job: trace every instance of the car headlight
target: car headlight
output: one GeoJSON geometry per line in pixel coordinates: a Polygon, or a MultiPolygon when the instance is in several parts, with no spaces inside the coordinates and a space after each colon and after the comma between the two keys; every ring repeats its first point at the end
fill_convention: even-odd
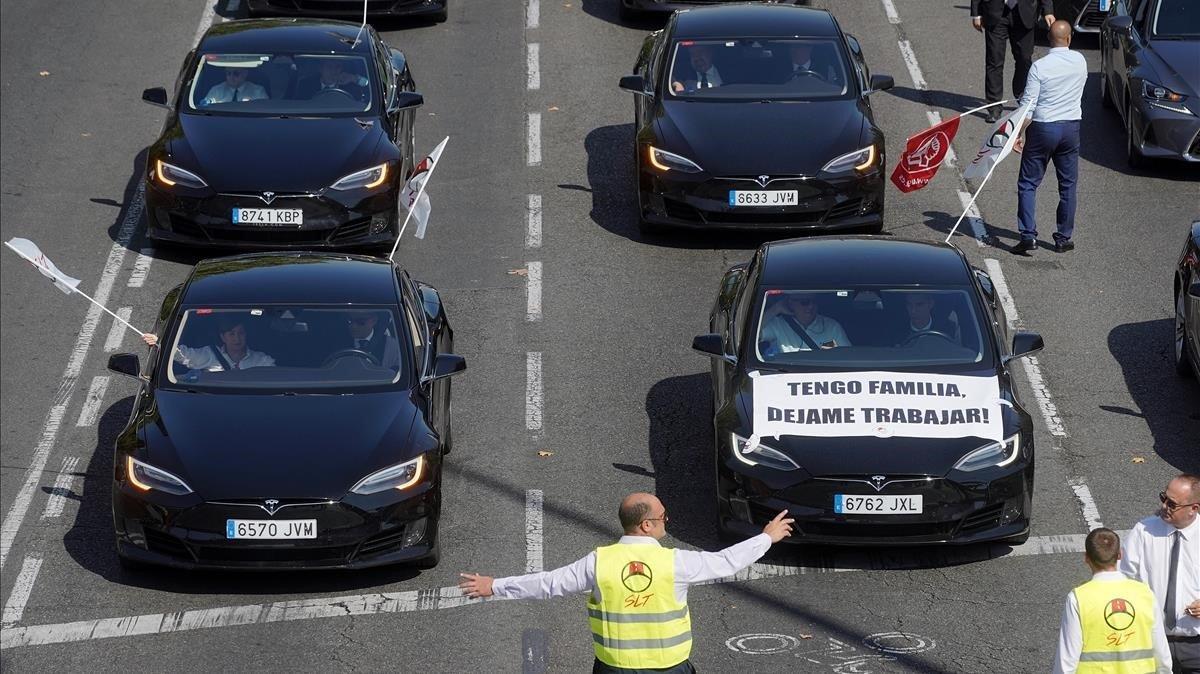
{"type": "Polygon", "coordinates": [[[162,185],[173,187],[177,185],[197,189],[201,189],[209,186],[198,175],[169,163],[160,160],[156,160],[154,176],[162,185]]]}
{"type": "Polygon", "coordinates": [[[878,153],[874,144],[840,156],[830,161],[822,168],[822,172],[835,173],[845,172],[852,169],[861,173],[876,165],[878,158],[878,153]]]}
{"type": "Polygon", "coordinates": [[[373,167],[347,175],[335,182],[331,187],[336,190],[349,190],[363,188],[372,189],[381,185],[385,182],[388,174],[388,164],[384,163],[373,167]]]}
{"type": "Polygon", "coordinates": [[[760,465],[784,471],[799,470],[800,466],[788,456],[780,451],[760,443],[751,448],[748,439],[740,436],[735,433],[731,433],[731,445],[736,458],[749,465],[760,465]]]}
{"type": "Polygon", "coordinates": [[[954,465],[954,469],[969,472],[991,467],[1004,467],[1014,462],[1020,453],[1020,432],[1000,442],[992,442],[978,449],[972,451],[963,457],[954,465]]]}
{"type": "Polygon", "coordinates": [[[164,470],[155,467],[127,455],[126,468],[127,479],[134,487],[142,491],[156,490],[175,495],[184,495],[192,493],[192,489],[180,478],[164,470]]]}
{"type": "Polygon", "coordinates": [[[425,459],[423,453],[415,459],[388,467],[371,474],[361,480],[351,488],[351,492],[364,495],[373,494],[391,489],[404,490],[418,483],[424,475],[425,459]]]}
{"type": "Polygon", "coordinates": [[[655,168],[664,172],[673,170],[685,173],[699,173],[704,170],[697,164],[686,157],[651,146],[647,146],[648,161],[655,168]]]}
{"type": "Polygon", "coordinates": [[[1149,80],[1142,80],[1142,95],[1151,105],[1175,112],[1190,115],[1194,114],[1181,104],[1187,97],[1149,80]]]}

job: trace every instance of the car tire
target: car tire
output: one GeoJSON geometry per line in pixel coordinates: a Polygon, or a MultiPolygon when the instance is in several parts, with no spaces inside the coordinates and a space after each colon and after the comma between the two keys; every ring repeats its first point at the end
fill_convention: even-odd
{"type": "Polygon", "coordinates": [[[1191,377],[1194,373],[1189,352],[1187,347],[1188,339],[1186,320],[1184,313],[1185,294],[1181,291],[1177,291],[1175,299],[1175,342],[1174,361],[1176,373],[1183,377],[1191,377]]]}
{"type": "Polygon", "coordinates": [[[1106,109],[1115,109],[1111,90],[1108,84],[1108,79],[1107,70],[1104,66],[1102,58],[1102,63],[1099,74],[1101,106],[1106,109]]]}
{"type": "Polygon", "coordinates": [[[1135,168],[1140,168],[1146,166],[1146,160],[1137,147],[1134,138],[1134,133],[1132,115],[1132,105],[1127,103],[1126,108],[1125,122],[1127,162],[1130,167],[1135,168]]]}

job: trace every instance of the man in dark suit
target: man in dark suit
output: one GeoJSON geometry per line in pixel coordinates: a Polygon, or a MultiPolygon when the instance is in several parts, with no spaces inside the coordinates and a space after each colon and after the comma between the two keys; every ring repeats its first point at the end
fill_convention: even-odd
{"type": "Polygon", "coordinates": [[[359,101],[365,100],[365,94],[370,81],[364,76],[346,72],[343,63],[343,59],[327,58],[322,60],[318,72],[304,77],[298,82],[296,98],[301,99],[311,99],[328,90],[335,90],[343,92],[352,98],[359,101]]]}
{"type": "Polygon", "coordinates": [[[945,335],[953,340],[956,345],[961,341],[958,325],[947,316],[935,314],[936,302],[934,294],[925,292],[907,293],[905,298],[906,320],[901,328],[896,331],[892,341],[899,346],[907,345],[916,341],[916,336],[932,332],[937,332],[945,335]]]}
{"type": "MultiPolygon", "coordinates": [[[[1034,48],[1034,30],[1040,14],[1044,17],[1047,27],[1054,22],[1052,0],[971,0],[971,15],[973,27],[977,30],[985,33],[985,99],[990,103],[1002,100],[1006,41],[1010,46],[1016,63],[1012,83],[1014,98],[1019,98],[1023,92],[1032,60],[1034,48]]],[[[988,109],[986,118],[989,123],[993,123],[999,119],[1001,112],[1000,105],[988,109]]]]}

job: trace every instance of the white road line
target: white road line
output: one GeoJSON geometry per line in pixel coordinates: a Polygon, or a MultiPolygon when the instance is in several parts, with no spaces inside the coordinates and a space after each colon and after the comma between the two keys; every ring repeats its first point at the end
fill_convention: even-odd
{"type": "Polygon", "coordinates": [[[542,372],[542,352],[527,352],[526,415],[526,425],[528,430],[540,430],[543,425],[543,395],[542,372]]]}
{"type": "Polygon", "coordinates": [[[526,528],[525,532],[527,557],[526,562],[525,573],[534,573],[543,571],[543,491],[532,489],[526,491],[526,528]]]}
{"type": "MultiPolygon", "coordinates": [[[[1067,433],[1056,406],[1044,381],[1038,359],[1032,355],[1021,359],[1029,382],[1043,416],[1048,431],[1055,437],[1066,437],[1067,433]]],[[[1018,312],[1005,278],[999,261],[992,258],[986,258],[985,263],[989,275],[992,279],[996,292],[1007,315],[1010,327],[1018,330],[1021,326],[1018,312]]]]}
{"type": "MultiPolygon", "coordinates": [[[[113,320],[112,325],[103,347],[105,352],[112,352],[120,348],[125,336],[125,332],[128,328],[119,321],[113,320]]],[[[125,321],[129,321],[133,307],[121,307],[116,312],[119,317],[125,321]]]]}
{"type": "Polygon", "coordinates": [[[92,427],[96,422],[99,414],[99,410],[104,398],[109,382],[109,376],[103,375],[94,377],[88,391],[77,421],[77,427],[92,427]]]}
{"type": "Polygon", "coordinates": [[[1103,527],[1097,507],[1088,487],[1082,480],[1072,480],[1071,487],[1082,507],[1082,514],[1089,530],[1090,531],[1103,527]]]}
{"type": "Polygon", "coordinates": [[[902,57],[909,72],[911,78],[916,89],[923,90],[928,88],[914,51],[910,43],[903,39],[898,42],[902,57]]]}
{"type": "Polygon", "coordinates": [[[527,272],[526,276],[527,288],[527,320],[533,322],[542,320],[542,263],[538,261],[527,262],[527,272]]]}
{"type": "MultiPolygon", "coordinates": [[[[266,623],[447,609],[497,600],[474,600],[464,597],[456,586],[421,590],[316,598],[91,620],[10,628],[0,632],[0,649],[11,649],[29,646],[148,635],[266,623]]],[[[1083,552],[1084,534],[1059,536],[1031,537],[1024,545],[1013,547],[999,544],[985,547],[957,548],[937,553],[972,561],[987,557],[993,559],[1083,552]]],[[[813,567],[758,564],[736,575],[713,581],[709,584],[747,581],[787,576],[886,568],[897,565],[893,555],[877,555],[860,568],[813,567]]],[[[925,562],[917,555],[907,568],[920,567],[925,562]]]]}
{"type": "Polygon", "coordinates": [[[63,461],[61,470],[55,482],[45,508],[41,516],[43,520],[59,517],[64,511],[67,499],[66,494],[70,493],[72,485],[76,478],[75,472],[78,466],[79,457],[65,457],[63,461]]]}
{"type": "MultiPolygon", "coordinates": [[[[69,401],[103,312],[97,305],[90,305],[61,379],[54,403],[45,420],[40,438],[31,458],[26,477],[0,527],[0,569],[6,563],[12,545],[31,504],[46,465],[69,401]]],[[[128,245],[139,222],[144,208],[144,188],[140,183],[130,203],[92,297],[100,304],[106,304],[118,273],[122,267],[128,245]]]]}
{"type": "Polygon", "coordinates": [[[536,166],[540,165],[542,159],[541,150],[541,113],[529,113],[528,118],[527,159],[528,166],[536,166]]]}
{"type": "MultiPolygon", "coordinates": [[[[980,212],[976,204],[971,203],[971,194],[959,189],[958,194],[962,206],[967,213],[966,218],[975,237],[977,245],[982,247],[987,236],[987,231],[980,212]]],[[[951,157],[948,153],[947,160],[951,157]]]]}
{"type": "Polygon", "coordinates": [[[536,249],[541,247],[542,243],[542,199],[541,195],[535,194],[528,195],[527,220],[527,227],[525,245],[526,249],[536,249]]]}
{"type": "Polygon", "coordinates": [[[537,43],[531,43],[527,45],[527,90],[536,90],[540,89],[540,68],[539,59],[540,45],[537,43]]]}
{"type": "Polygon", "coordinates": [[[540,13],[539,0],[528,0],[526,7],[526,29],[535,29],[539,27],[540,13]]]}
{"type": "Polygon", "coordinates": [[[139,253],[136,259],[129,279],[127,283],[127,287],[134,288],[139,288],[143,286],[151,264],[153,260],[154,248],[143,248],[139,253]]]}
{"type": "Polygon", "coordinates": [[[33,588],[43,560],[38,557],[26,557],[16,580],[12,591],[0,617],[0,626],[8,628],[19,622],[22,617],[33,588]]]}
{"type": "Polygon", "coordinates": [[[893,24],[899,24],[901,20],[892,0],[882,0],[882,3],[889,22],[893,24]]]}
{"type": "Polygon", "coordinates": [[[215,13],[216,3],[212,0],[204,0],[204,8],[192,42],[193,45],[197,45],[205,33],[213,23],[216,17],[215,13]]]}

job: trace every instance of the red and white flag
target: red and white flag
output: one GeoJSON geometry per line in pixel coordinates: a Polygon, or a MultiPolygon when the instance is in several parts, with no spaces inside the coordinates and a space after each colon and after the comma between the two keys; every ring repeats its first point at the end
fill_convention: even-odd
{"type": "Polygon", "coordinates": [[[993,169],[997,165],[1010,154],[1021,131],[1024,120],[1029,112],[1030,102],[1000,119],[985,139],[975,157],[964,169],[963,176],[968,179],[976,179],[988,176],[993,169]]]}
{"type": "Polygon", "coordinates": [[[42,252],[37,245],[28,239],[20,238],[14,238],[4,243],[23,258],[31,263],[46,277],[52,280],[55,286],[66,295],[76,291],[77,287],[81,281],[63,274],[42,252]]]}
{"type": "Polygon", "coordinates": [[[891,180],[901,192],[907,193],[923,188],[931,181],[950,151],[952,142],[958,130],[961,116],[955,116],[908,138],[905,149],[891,176],[891,180]]]}
{"type": "Polygon", "coordinates": [[[417,225],[415,236],[420,239],[424,237],[431,212],[431,202],[429,197],[425,192],[425,186],[432,172],[436,166],[449,138],[447,137],[436,146],[432,152],[418,163],[409,179],[403,188],[400,197],[400,205],[411,214],[410,217],[416,221],[417,225]]]}

